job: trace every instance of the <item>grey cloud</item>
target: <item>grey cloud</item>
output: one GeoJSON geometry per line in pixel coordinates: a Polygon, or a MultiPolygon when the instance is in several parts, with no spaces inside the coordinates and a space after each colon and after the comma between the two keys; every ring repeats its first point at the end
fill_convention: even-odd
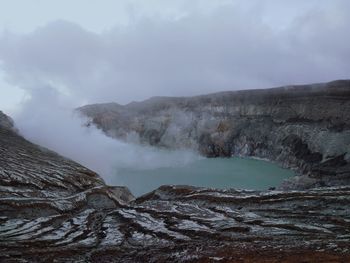
{"type": "Polygon", "coordinates": [[[350,22],[341,1],[329,14],[323,9],[312,10],[300,15],[296,21],[283,31],[278,31],[263,23],[263,15],[258,11],[250,9],[244,12],[237,10],[232,6],[221,7],[209,14],[194,13],[177,20],[165,20],[144,18],[126,27],[118,27],[111,31],[100,34],[90,32],[73,23],[58,21],[49,24],[28,35],[18,36],[9,33],[2,36],[0,43],[0,58],[3,63],[3,69],[14,83],[24,88],[31,89],[37,86],[50,85],[62,87],[78,101],[98,102],[107,101],[127,102],[136,99],[143,99],[156,95],[191,95],[224,90],[265,87],[295,83],[316,82],[348,77],[350,67],[349,40],[347,33],[350,22]]]}

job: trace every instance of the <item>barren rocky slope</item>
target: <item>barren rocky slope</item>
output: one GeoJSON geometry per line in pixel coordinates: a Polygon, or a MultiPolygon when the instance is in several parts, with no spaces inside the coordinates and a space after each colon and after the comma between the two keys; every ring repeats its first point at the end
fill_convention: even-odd
{"type": "Polygon", "coordinates": [[[350,262],[350,215],[349,210],[350,186],[325,187],[316,189],[291,191],[245,191],[208,189],[185,186],[164,186],[135,200],[125,187],[107,187],[98,175],[74,162],[29,142],[16,133],[13,129],[11,120],[0,112],[0,262],[350,262]]]}
{"type": "Polygon", "coordinates": [[[1,241],[0,258],[2,262],[346,262],[350,260],[348,203],[350,198],[350,187],[317,189],[307,192],[252,192],[220,191],[187,187],[169,187],[163,187],[148,195],[122,207],[105,209],[98,208],[79,211],[72,210],[68,213],[31,218],[2,218],[0,229],[1,241]]]}
{"type": "Polygon", "coordinates": [[[173,98],[169,97],[157,97],[141,102],[134,102],[123,106],[115,103],[88,105],[78,110],[89,117],[91,122],[110,136],[127,140],[168,148],[190,148],[196,150],[209,157],[239,155],[260,157],[275,161],[286,167],[294,168],[303,176],[295,178],[283,185],[284,189],[298,189],[319,186],[326,186],[350,184],[350,80],[338,80],[330,83],[285,87],[263,90],[251,90],[224,92],[194,97],[173,98]]]}

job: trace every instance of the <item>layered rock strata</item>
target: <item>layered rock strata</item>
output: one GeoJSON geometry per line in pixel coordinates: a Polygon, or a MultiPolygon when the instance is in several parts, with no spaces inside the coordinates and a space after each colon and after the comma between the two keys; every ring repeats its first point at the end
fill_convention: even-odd
{"type": "Polygon", "coordinates": [[[217,262],[346,262],[350,260],[350,245],[348,204],[350,200],[350,187],[315,189],[311,191],[273,192],[222,191],[188,187],[163,187],[133,202],[118,208],[106,208],[98,207],[81,210],[74,210],[32,218],[18,217],[2,217],[0,228],[0,258],[2,262],[217,262]]]}

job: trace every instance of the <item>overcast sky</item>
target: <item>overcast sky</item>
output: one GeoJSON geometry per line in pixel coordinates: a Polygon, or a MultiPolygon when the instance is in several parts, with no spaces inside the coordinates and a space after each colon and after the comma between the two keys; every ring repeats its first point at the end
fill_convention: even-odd
{"type": "Polygon", "coordinates": [[[87,103],[116,101],[122,103],[160,95],[180,96],[200,94],[225,90],[272,87],[282,85],[328,81],[336,79],[349,78],[350,68],[350,1],[346,0],[226,0],[208,1],[120,0],[0,0],[0,110],[11,113],[19,109],[23,101],[52,89],[74,107],[87,103]]]}

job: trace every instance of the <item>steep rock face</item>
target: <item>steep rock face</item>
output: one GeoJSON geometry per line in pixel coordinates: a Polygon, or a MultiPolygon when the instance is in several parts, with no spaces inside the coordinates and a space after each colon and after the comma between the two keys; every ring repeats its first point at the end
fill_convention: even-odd
{"type": "Polygon", "coordinates": [[[115,103],[87,105],[78,110],[90,118],[91,122],[110,136],[122,139],[168,148],[190,148],[196,150],[209,157],[238,155],[245,156],[254,156],[276,161],[286,167],[293,168],[304,176],[286,183],[284,187],[296,188],[340,184],[349,184],[350,178],[350,80],[344,80],[321,84],[292,86],[263,90],[252,90],[225,92],[194,97],[184,98],[157,97],[141,102],[136,102],[123,106],[115,103]]]}
{"type": "Polygon", "coordinates": [[[53,152],[30,143],[14,131],[12,126],[0,126],[0,262],[215,262],[346,262],[350,260],[350,217],[349,213],[350,190],[349,186],[315,189],[304,191],[245,191],[208,189],[185,186],[164,186],[135,200],[125,187],[107,187],[97,174],[53,152]]]}

